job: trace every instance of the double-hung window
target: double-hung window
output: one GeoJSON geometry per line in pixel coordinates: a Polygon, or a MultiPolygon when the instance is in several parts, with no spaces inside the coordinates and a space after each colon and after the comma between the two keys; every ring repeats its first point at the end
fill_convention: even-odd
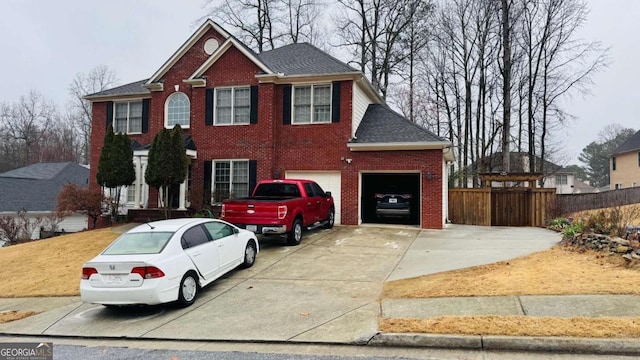
{"type": "Polygon", "coordinates": [[[231,88],[219,88],[215,89],[215,115],[214,124],[219,125],[248,124],[250,123],[251,102],[251,95],[250,87],[233,87],[231,88]]]}
{"type": "Polygon", "coordinates": [[[227,161],[215,161],[213,169],[214,187],[213,192],[214,194],[214,202],[220,202],[226,199],[243,197],[247,197],[249,194],[249,161],[245,160],[229,160],[227,161]]]}
{"type": "Polygon", "coordinates": [[[293,115],[292,124],[298,124],[321,123],[331,123],[331,102],[332,92],[330,84],[321,84],[323,85],[293,86],[293,115]]]}
{"type": "Polygon", "coordinates": [[[115,133],[142,133],[142,101],[132,101],[130,102],[118,102],[114,104],[114,112],[113,127],[115,133]]]}
{"type": "Polygon", "coordinates": [[[556,175],[556,185],[566,185],[568,184],[568,180],[567,175],[556,175]]]}

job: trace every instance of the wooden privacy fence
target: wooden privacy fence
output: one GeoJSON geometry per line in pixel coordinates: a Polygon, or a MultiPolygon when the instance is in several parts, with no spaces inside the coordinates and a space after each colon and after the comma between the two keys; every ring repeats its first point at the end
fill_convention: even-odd
{"type": "Polygon", "coordinates": [[[448,205],[449,211],[449,220],[455,224],[460,224],[490,226],[546,226],[555,206],[556,200],[555,189],[517,188],[484,188],[462,189],[450,189],[448,205]]]}
{"type": "Polygon", "coordinates": [[[640,187],[633,187],[602,192],[598,193],[576,194],[570,194],[558,195],[557,200],[558,210],[560,214],[567,214],[578,211],[602,208],[621,206],[631,204],[640,203],[640,187]]]}

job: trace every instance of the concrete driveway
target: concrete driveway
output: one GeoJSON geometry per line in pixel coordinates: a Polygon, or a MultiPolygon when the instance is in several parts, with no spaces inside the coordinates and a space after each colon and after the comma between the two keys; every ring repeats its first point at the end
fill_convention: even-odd
{"type": "MultiPolygon", "coordinates": [[[[48,311],[16,322],[0,324],[0,332],[18,334],[187,339],[292,341],[338,342],[357,343],[366,341],[377,333],[377,319],[380,312],[379,296],[383,283],[420,232],[417,228],[385,228],[342,226],[327,230],[317,230],[306,233],[301,245],[294,247],[284,246],[282,241],[267,239],[261,242],[261,251],[254,266],[250,269],[236,270],[203,290],[193,306],[183,309],[161,306],[115,311],[98,305],[84,304],[77,298],[53,298],[48,311]]],[[[25,308],[17,301],[9,305],[0,301],[0,310],[25,308]]]]}
{"type": "Polygon", "coordinates": [[[82,303],[78,297],[15,299],[0,299],[0,310],[30,310],[43,312],[22,320],[0,324],[0,334],[141,338],[348,343],[365,343],[378,332],[378,318],[381,313],[380,295],[384,281],[410,277],[498,261],[549,248],[560,240],[560,236],[548,230],[533,228],[496,228],[450,225],[443,230],[425,230],[409,227],[341,226],[332,229],[307,232],[300,246],[292,247],[284,246],[282,241],[264,239],[255,265],[249,269],[236,270],[203,290],[193,306],[183,309],[166,306],[148,307],[114,311],[101,306],[82,303]]]}

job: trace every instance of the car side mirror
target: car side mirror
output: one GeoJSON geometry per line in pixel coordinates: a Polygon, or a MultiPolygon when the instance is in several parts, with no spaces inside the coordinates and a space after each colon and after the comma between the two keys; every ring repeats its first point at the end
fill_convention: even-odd
{"type": "Polygon", "coordinates": [[[237,234],[239,233],[239,229],[235,227],[232,227],[233,234],[237,234]]]}
{"type": "Polygon", "coordinates": [[[326,191],[325,193],[325,197],[331,197],[331,192],[330,191],[326,191]]]}

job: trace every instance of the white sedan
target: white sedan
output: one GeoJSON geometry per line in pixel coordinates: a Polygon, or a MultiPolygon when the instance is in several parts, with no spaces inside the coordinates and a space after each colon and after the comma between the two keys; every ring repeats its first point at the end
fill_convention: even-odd
{"type": "Polygon", "coordinates": [[[239,266],[250,267],[254,264],[259,248],[255,234],[220,220],[196,218],[184,218],[158,221],[142,224],[121,235],[101,253],[83,266],[80,287],[81,298],[85,302],[112,306],[145,304],[150,305],[174,302],[186,307],[194,303],[198,290],[239,266]]]}

